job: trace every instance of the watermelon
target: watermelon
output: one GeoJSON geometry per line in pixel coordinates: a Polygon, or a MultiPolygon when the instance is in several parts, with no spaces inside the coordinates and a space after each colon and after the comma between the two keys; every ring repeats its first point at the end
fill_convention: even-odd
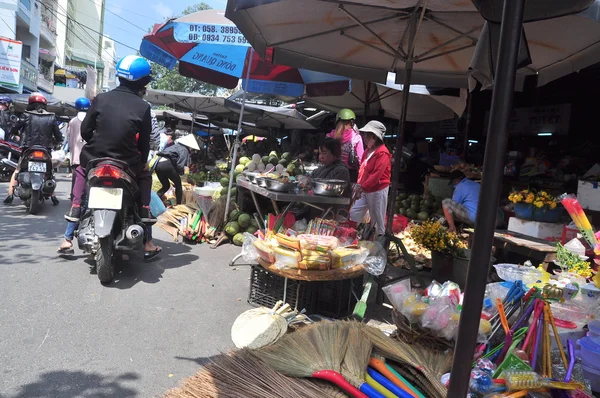
{"type": "Polygon", "coordinates": [[[249,214],[243,213],[241,214],[240,214],[238,219],[237,221],[241,229],[245,229],[249,227],[251,224],[251,217],[249,214]]]}
{"type": "Polygon", "coordinates": [[[244,241],[244,237],[243,233],[238,233],[233,236],[233,244],[237,246],[242,246],[244,241]]]}
{"type": "Polygon", "coordinates": [[[239,233],[240,229],[240,227],[238,223],[234,221],[230,221],[232,222],[228,222],[225,226],[225,231],[227,235],[232,236],[233,236],[239,233]]]}
{"type": "Polygon", "coordinates": [[[229,218],[230,221],[237,221],[240,215],[241,214],[242,214],[239,210],[235,209],[230,213],[229,218]]]}
{"type": "Polygon", "coordinates": [[[225,177],[223,177],[222,179],[221,177],[220,183],[222,187],[228,187],[229,185],[229,178],[225,177]]]}

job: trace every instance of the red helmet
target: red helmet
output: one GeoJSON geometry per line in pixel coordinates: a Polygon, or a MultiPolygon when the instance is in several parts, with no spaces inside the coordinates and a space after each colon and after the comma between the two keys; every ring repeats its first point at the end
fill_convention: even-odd
{"type": "Polygon", "coordinates": [[[34,92],[30,94],[28,101],[29,104],[37,103],[41,103],[42,104],[47,105],[47,100],[45,96],[42,93],[38,92],[34,92]]]}

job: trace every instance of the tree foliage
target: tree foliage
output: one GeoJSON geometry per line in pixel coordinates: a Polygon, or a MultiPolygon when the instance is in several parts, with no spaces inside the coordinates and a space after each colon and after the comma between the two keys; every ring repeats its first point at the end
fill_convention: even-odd
{"type": "MultiPolygon", "coordinates": [[[[184,77],[179,74],[177,65],[172,71],[157,63],[152,63],[152,68],[154,79],[152,86],[155,89],[191,93],[197,93],[208,96],[227,95],[229,91],[219,86],[203,82],[195,79],[184,77]]],[[[199,11],[211,9],[210,5],[202,2],[187,7],[180,16],[190,14],[199,11]]]]}

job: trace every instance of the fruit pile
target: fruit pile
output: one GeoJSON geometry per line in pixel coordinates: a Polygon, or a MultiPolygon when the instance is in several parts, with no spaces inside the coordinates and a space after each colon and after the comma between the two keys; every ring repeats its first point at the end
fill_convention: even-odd
{"type": "Polygon", "coordinates": [[[431,215],[436,214],[442,214],[442,204],[441,199],[435,198],[431,196],[427,197],[415,194],[410,195],[406,193],[397,194],[395,206],[396,214],[400,214],[407,217],[412,220],[419,220],[424,221],[430,218],[431,215]]]}
{"type": "Polygon", "coordinates": [[[274,172],[280,176],[286,177],[295,176],[300,174],[300,170],[297,164],[297,160],[292,160],[292,155],[288,152],[283,153],[280,157],[274,150],[267,156],[262,157],[258,154],[254,154],[250,160],[248,157],[243,157],[239,159],[239,163],[236,167],[235,171],[240,173],[244,171],[262,173],[267,170],[269,165],[275,166],[274,172]]]}
{"type": "Polygon", "coordinates": [[[233,210],[230,214],[227,223],[224,228],[225,233],[230,237],[236,246],[242,246],[244,239],[243,233],[245,232],[253,234],[258,230],[258,223],[249,214],[241,212],[238,210],[233,210]]]}

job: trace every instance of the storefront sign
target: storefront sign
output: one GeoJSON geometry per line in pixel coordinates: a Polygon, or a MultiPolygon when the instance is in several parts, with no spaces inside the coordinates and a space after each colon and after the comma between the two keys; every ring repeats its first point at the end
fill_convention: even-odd
{"type": "MultiPolygon", "coordinates": [[[[571,111],[571,104],[561,104],[555,105],[513,109],[508,129],[509,135],[537,135],[541,133],[551,133],[554,135],[568,135],[571,111]]],[[[489,110],[486,115],[485,128],[485,134],[487,134],[487,128],[489,120],[489,110]]]]}
{"type": "Polygon", "coordinates": [[[3,85],[17,88],[20,82],[22,47],[22,42],[12,40],[0,37],[0,84],[3,85]]]}

